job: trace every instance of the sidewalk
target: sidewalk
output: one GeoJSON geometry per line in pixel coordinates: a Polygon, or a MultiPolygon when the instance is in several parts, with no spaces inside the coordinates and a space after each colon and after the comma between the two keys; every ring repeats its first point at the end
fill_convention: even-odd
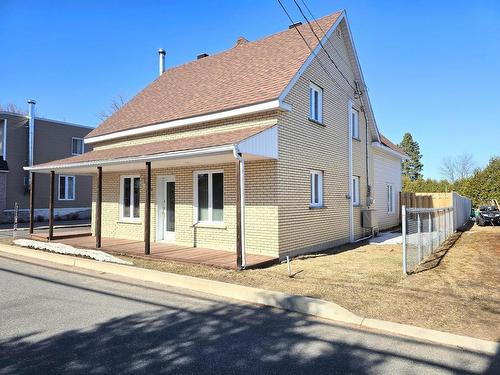
{"type": "Polygon", "coordinates": [[[122,276],[138,280],[153,282],[239,300],[243,301],[302,313],[370,329],[375,329],[423,340],[435,342],[443,345],[452,346],[489,354],[496,354],[499,349],[499,344],[494,342],[397,323],[361,317],[334,303],[317,299],[233,284],[152,270],[129,266],[106,263],[75,257],[54,254],[12,246],[0,244],[0,256],[16,259],[27,258],[32,262],[39,260],[45,261],[122,276]]]}

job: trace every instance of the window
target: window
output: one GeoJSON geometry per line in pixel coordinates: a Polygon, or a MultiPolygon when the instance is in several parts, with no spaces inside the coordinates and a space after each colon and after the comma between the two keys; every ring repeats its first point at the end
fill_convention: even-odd
{"type": "Polygon", "coordinates": [[[309,118],[314,121],[322,123],[322,116],[323,94],[323,89],[313,83],[310,83],[309,96],[310,94],[310,105],[309,118]]]}
{"type": "Polygon", "coordinates": [[[8,120],[4,119],[0,126],[0,157],[2,157],[4,161],[5,159],[6,161],[6,151],[7,145],[6,146],[7,127],[7,121],[8,120]]]}
{"type": "Polygon", "coordinates": [[[83,154],[84,150],[84,143],[83,139],[79,138],[72,138],[72,155],[78,155],[83,154]]]}
{"type": "Polygon", "coordinates": [[[323,206],[323,171],[311,171],[310,176],[310,184],[311,188],[310,201],[310,207],[319,207],[323,206]]]}
{"type": "Polygon", "coordinates": [[[140,217],[140,176],[121,176],[120,197],[120,219],[127,221],[137,221],[140,217]]]}
{"type": "Polygon", "coordinates": [[[360,203],[360,177],[358,176],[353,176],[352,181],[352,204],[355,205],[359,205],[360,203]]]}
{"type": "Polygon", "coordinates": [[[194,218],[195,223],[222,223],[224,219],[223,214],[224,204],[223,171],[194,172],[194,211],[195,209],[194,218]]]}
{"type": "Polygon", "coordinates": [[[388,184],[387,187],[387,212],[389,213],[393,213],[395,212],[394,199],[393,185],[388,184]]]}
{"type": "Polygon", "coordinates": [[[75,198],[75,177],[73,176],[61,175],[59,177],[59,195],[58,193],[59,200],[74,200],[75,198]]]}
{"type": "Polygon", "coordinates": [[[359,139],[359,112],[354,108],[352,108],[351,115],[352,136],[353,138],[358,139],[359,139]]]}

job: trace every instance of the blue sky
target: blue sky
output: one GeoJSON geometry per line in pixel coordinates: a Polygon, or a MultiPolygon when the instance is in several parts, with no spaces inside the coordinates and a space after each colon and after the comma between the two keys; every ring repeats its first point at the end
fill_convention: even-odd
{"type": "MultiPolygon", "coordinates": [[[[99,122],[98,113],[107,108],[114,97],[121,95],[129,99],[157,76],[157,49],[161,47],[167,51],[166,66],[174,66],[193,59],[202,51],[211,54],[232,47],[239,35],[253,40],[286,28],[289,22],[276,1],[155,1],[151,0],[133,1],[64,1],[0,0],[0,38],[3,52],[0,61],[0,104],[13,103],[23,106],[28,98],[36,98],[41,116],[96,126],[99,122]]],[[[346,9],[376,117],[380,130],[394,142],[399,142],[406,131],[410,131],[421,146],[425,177],[440,178],[439,165],[444,156],[472,152],[478,166],[484,166],[494,154],[500,154],[500,1],[334,1],[306,0],[314,15],[320,17],[342,8],[346,9]]],[[[301,18],[292,0],[282,0],[297,21],[301,18]]]]}

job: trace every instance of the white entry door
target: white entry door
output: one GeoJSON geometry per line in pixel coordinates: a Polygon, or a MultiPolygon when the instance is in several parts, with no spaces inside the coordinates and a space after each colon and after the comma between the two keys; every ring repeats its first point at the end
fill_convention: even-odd
{"type": "Polygon", "coordinates": [[[158,240],[171,241],[175,241],[175,178],[171,176],[159,178],[158,191],[158,209],[159,213],[158,222],[158,240]]]}

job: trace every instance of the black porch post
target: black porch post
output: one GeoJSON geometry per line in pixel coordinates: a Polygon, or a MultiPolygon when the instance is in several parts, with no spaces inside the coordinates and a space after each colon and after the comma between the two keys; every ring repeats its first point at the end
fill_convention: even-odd
{"type": "Polygon", "coordinates": [[[34,220],[35,220],[34,216],[35,196],[35,174],[34,172],[30,172],[30,197],[29,224],[29,234],[33,234],[34,232],[34,220]]]}
{"type": "Polygon", "coordinates": [[[101,244],[102,214],[102,167],[100,166],[98,167],[97,190],[96,207],[95,226],[96,248],[101,248],[101,244]]]}
{"type": "Polygon", "coordinates": [[[144,234],[145,254],[148,255],[150,254],[150,236],[151,230],[150,226],[151,218],[151,162],[146,162],[146,192],[145,207],[144,234]]]}
{"type": "Polygon", "coordinates": [[[53,239],[54,225],[54,208],[55,178],[55,172],[51,170],[50,175],[50,179],[49,200],[49,235],[48,237],[49,241],[53,239]]]}

